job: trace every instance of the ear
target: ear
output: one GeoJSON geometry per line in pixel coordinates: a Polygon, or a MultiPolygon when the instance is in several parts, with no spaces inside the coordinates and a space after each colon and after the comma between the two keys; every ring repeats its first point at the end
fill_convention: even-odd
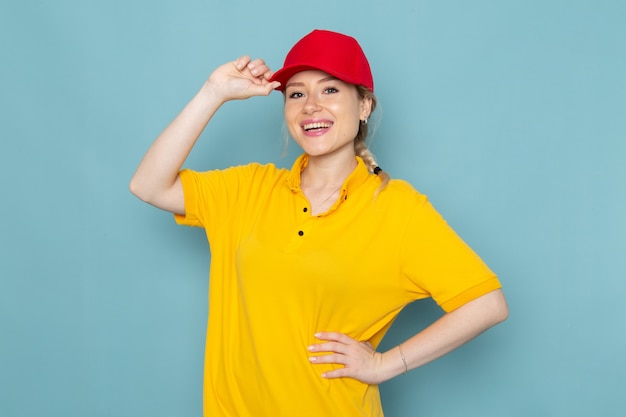
{"type": "Polygon", "coordinates": [[[372,98],[370,97],[365,97],[361,100],[360,107],[360,120],[365,120],[369,117],[371,113],[372,103],[372,98]]]}

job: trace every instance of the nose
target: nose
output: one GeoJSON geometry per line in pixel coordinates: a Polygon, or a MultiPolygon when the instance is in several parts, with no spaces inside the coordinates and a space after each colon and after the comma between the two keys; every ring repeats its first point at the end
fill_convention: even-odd
{"type": "Polygon", "coordinates": [[[306,96],[306,99],[303,108],[303,113],[308,114],[310,114],[319,110],[320,108],[317,97],[311,94],[306,96]]]}

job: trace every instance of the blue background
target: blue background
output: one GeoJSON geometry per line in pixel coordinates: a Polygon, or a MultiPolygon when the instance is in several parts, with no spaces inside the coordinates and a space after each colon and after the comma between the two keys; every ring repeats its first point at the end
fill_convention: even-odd
{"type": "MultiPolygon", "coordinates": [[[[315,27],[350,33],[360,41],[371,62],[382,112],[372,147],[382,167],[396,177],[407,179],[428,196],[452,225],[501,277],[510,305],[510,319],[445,358],[381,385],[386,416],[552,416],[556,417],[623,416],[626,412],[626,272],[626,46],[626,2],[615,0],[341,1],[273,1],[21,0],[0,4],[0,165],[2,196],[0,238],[0,415],[10,417],[53,416],[200,416],[202,365],[207,305],[208,246],[201,230],[176,227],[170,215],[139,202],[128,191],[128,182],[148,145],[200,87],[213,68],[244,53],[262,57],[276,69],[292,44],[315,27]]],[[[257,161],[290,166],[299,149],[291,143],[283,158],[282,96],[228,103],[214,119],[185,165],[199,170],[257,161]]],[[[407,307],[383,343],[389,348],[421,329],[441,313],[430,300],[407,307]]]]}

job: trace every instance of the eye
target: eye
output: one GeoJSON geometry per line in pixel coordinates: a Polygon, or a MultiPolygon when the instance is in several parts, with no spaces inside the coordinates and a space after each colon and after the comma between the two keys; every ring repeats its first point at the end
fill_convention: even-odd
{"type": "Polygon", "coordinates": [[[340,91],[336,88],[331,86],[325,88],[324,91],[325,94],[333,94],[338,92],[340,91]]]}
{"type": "Polygon", "coordinates": [[[301,92],[295,91],[290,93],[289,93],[288,97],[291,99],[295,99],[303,97],[303,94],[301,92]]]}

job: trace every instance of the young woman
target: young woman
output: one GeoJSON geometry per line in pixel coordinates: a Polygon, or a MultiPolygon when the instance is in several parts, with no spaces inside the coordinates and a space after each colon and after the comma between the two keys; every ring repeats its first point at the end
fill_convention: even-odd
{"type": "Polygon", "coordinates": [[[508,309],[497,278],[430,205],[426,197],[402,180],[391,179],[379,168],[365,144],[368,118],[376,105],[373,80],[368,62],[356,40],[340,33],[315,30],[296,43],[287,56],[283,68],[274,74],[263,61],[245,56],[216,68],[194,98],[148,149],[131,182],[131,191],[144,201],[175,214],[177,223],[205,228],[211,250],[209,314],[205,360],[204,411],[205,416],[383,416],[377,384],[425,364],[453,350],[507,317],[508,309]],[[289,170],[254,163],[229,169],[200,172],[180,169],[195,143],[215,112],[227,101],[271,94],[275,88],[284,94],[284,117],[291,135],[304,152],[289,170]],[[432,296],[447,314],[400,345],[382,353],[375,350],[397,314],[411,301],[432,296]]]}

